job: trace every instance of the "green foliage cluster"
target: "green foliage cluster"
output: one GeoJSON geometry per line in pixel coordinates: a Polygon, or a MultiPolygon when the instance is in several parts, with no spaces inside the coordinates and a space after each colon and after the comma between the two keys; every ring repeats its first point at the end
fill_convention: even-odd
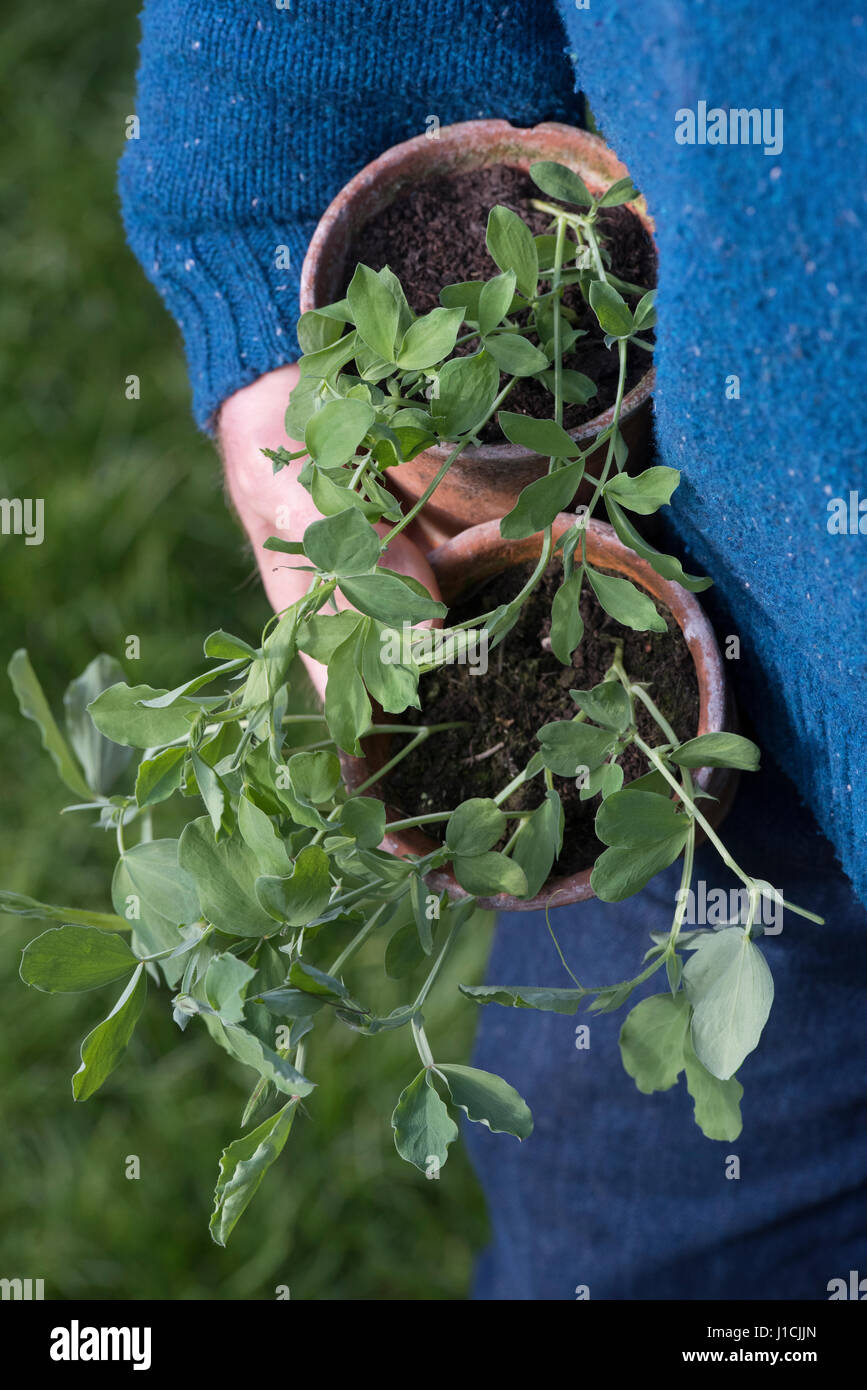
{"type": "Polygon", "coordinates": [[[212,1238],[223,1246],[288,1140],[299,1110],[317,1105],[316,1044],[327,1024],[363,1037],[409,1036],[421,1065],[398,1096],[391,1120],[399,1156],[430,1176],[437,1176],[457,1135],[456,1115],[524,1140],[533,1128],[528,1106],[504,1078],[442,1058],[424,1030],[429,998],[479,900],[503,892],[525,899],[542,892],[562,845],[563,814],[554,776],[584,776],[583,796],[602,795],[595,826],[603,845],[591,882],[602,901],[622,901],[682,856],[684,890],[691,883],[696,832],[701,829],[749,890],[747,919],[715,933],[682,933],[686,893],[679,895],[669,937],[653,944],[639,974],[614,984],[558,989],[462,986],[475,1002],[570,1012],[618,1009],[641,983],[665,968],[666,990],[633,1008],[620,1035],[624,1065],[643,1092],[669,1087],[684,1070],[699,1126],[712,1138],[734,1138],[740,1128],[738,1067],[758,1042],[772,1003],[771,973],[754,939],[759,905],[777,890],[736,866],[702,811],[692,772],[701,767],[757,768],[759,751],[746,739],[722,732],[679,742],[646,688],[626,671],[618,642],[606,678],[593,689],[572,691],[575,715],[539,728],[538,748],[519,775],[497,793],[394,823],[391,829],[440,824],[443,841],[429,853],[400,858],[382,849],[386,809],[374,790],[388,769],[441,729],[385,721],[418,704],[418,677],[445,657],[428,649],[394,655],[398,625],[449,616],[418,583],[382,565],[387,542],[414,520],[461,454],[495,413],[505,436],[548,457],[548,471],[525,489],[500,526],[506,538],[544,534],[536,569],[514,601],[448,632],[483,629],[491,646],[502,642],[556,553],[564,574],[552,608],[552,650],[565,665],[582,638],[579,602],[585,582],[617,623],[642,632],[664,626],[649,596],[629,580],[604,574],[591,564],[582,545],[587,519],[602,505],[621,539],[664,575],[698,592],[708,584],[647,545],[628,515],[649,515],[669,501],[680,475],[661,466],[630,476],[620,423],[628,351],[654,323],[653,293],[614,280],[598,230],[598,211],[636,196],[627,179],[594,197],[571,170],[544,162],[530,169],[553,227],[541,237],[505,207],[491,210],[487,245],[500,273],[484,282],[448,286],[432,313],[416,317],[392,271],[357,267],[344,300],[302,317],[300,379],[287,411],[288,434],[305,442],[300,454],[270,453],[276,470],[303,456],[301,476],[321,515],[297,541],[270,540],[310,571],[307,594],[269,622],[257,646],[220,628],[204,641],[208,667],[171,689],[127,684],[110,658],[96,658],[66,692],[66,731],[56,722],[25,652],[16,652],[9,669],[22,712],[36,723],[59,775],[77,800],[67,810],[92,816],[117,839],[111,915],[58,907],[6,892],[3,909],[56,922],[24,951],[20,973],[27,984],[53,994],[120,986],[114,1007],[84,1040],[72,1088],[77,1099],[91,1097],[125,1054],[151,982],[169,986],[176,1026],[204,1028],[216,1046],[255,1074],[239,1137],[222,1152],[211,1224],[212,1238]],[[592,395],[593,383],[562,365],[580,337],[562,297],[566,284],[578,284],[620,365],[613,419],[593,443],[605,456],[597,475],[563,425],[563,402],[592,395]],[[433,445],[447,446],[439,473],[414,505],[403,512],[384,485],[386,472],[433,445]],[[385,766],[348,794],[337,753],[358,754],[368,733],[409,736],[385,766]],[[300,651],[328,665],[325,712],[290,710],[292,665],[300,651]],[[502,409],[516,379],[537,378],[551,394],[551,417],[540,421],[502,409]],[[583,480],[591,485],[591,502],[554,544],[553,523],[583,480]],[[353,967],[373,936],[382,941],[380,978],[363,989],[353,967]],[[537,810],[513,812],[507,804],[517,787],[536,777],[545,789],[537,810]],[[429,891],[428,875],[450,862],[462,893],[452,899],[429,891]],[[154,824],[168,803],[186,805],[181,833],[154,836],[154,824]],[[625,786],[621,759],[633,747],[646,759],[646,774],[625,786]],[[660,739],[649,744],[637,730],[640,704],[653,716],[660,739]],[[404,983],[419,966],[425,975],[418,989],[404,983]],[[337,611],[338,589],[354,607],[337,611]]]}

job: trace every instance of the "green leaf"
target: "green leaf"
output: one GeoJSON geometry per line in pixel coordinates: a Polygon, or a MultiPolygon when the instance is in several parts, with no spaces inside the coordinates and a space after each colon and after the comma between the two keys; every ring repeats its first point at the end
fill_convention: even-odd
{"type": "Polygon", "coordinates": [[[364,683],[371,696],[387,712],[398,713],[410,706],[419,707],[418,694],[419,669],[415,663],[405,665],[398,659],[393,659],[394,652],[403,655],[404,646],[404,633],[374,621],[364,640],[362,652],[362,672],[364,683]]]}
{"type": "Polygon", "coordinates": [[[689,591],[695,593],[701,592],[710,587],[713,581],[708,577],[695,577],[685,573],[679,560],[674,557],[663,554],[648,544],[628,519],[613,497],[606,496],[604,500],[609,518],[620,540],[648,562],[662,577],[679,583],[689,591]]]}
{"type": "Polygon", "coordinates": [[[527,882],[527,896],[532,897],[541,891],[550,873],[556,858],[562,846],[564,819],[560,798],[554,788],[548,788],[544,800],[523,823],[512,850],[513,859],[523,869],[527,882]]]}
{"type": "Polygon", "coordinates": [[[584,469],[583,460],[578,460],[532,482],[523,489],[515,506],[500,522],[500,534],[507,539],[518,539],[530,536],[544,529],[552,523],[558,514],[569,506],[581,481],[584,469]]]}
{"type": "Polygon", "coordinates": [[[310,994],[326,1003],[345,1003],[351,999],[348,989],[340,980],[300,960],[294,960],[290,968],[289,975],[289,984],[303,993],[310,994]]]}
{"type": "Polygon", "coordinates": [[[238,800],[238,829],[243,839],[251,850],[262,873],[281,876],[290,873],[292,862],[285,845],[279,836],[270,817],[243,795],[238,800]]]}
{"type": "Polygon", "coordinates": [[[621,683],[617,680],[605,680],[589,691],[571,690],[570,694],[580,708],[592,721],[618,733],[623,733],[630,723],[631,715],[630,699],[621,683]]]}
{"type": "Polygon", "coordinates": [[[291,1100],[277,1113],[247,1135],[236,1140],[222,1151],[215,1194],[215,1207],[210,1222],[210,1232],[216,1244],[225,1246],[232,1231],[258,1189],[265,1174],[282,1151],[288,1137],[297,1107],[297,1101],[291,1100]]]}
{"type": "Polygon", "coordinates": [[[340,587],[347,600],[361,612],[388,624],[416,623],[432,618],[445,616],[448,610],[445,605],[432,599],[429,595],[421,597],[407,584],[390,574],[376,573],[343,580],[340,587]]]}
{"type": "Polygon", "coordinates": [[[437,1067],[438,1072],[445,1077],[453,1100],[468,1116],[470,1120],[481,1123],[494,1132],[506,1132],[522,1140],[530,1136],[533,1128],[533,1120],[530,1110],[517,1091],[502,1078],[489,1072],[457,1064],[444,1064],[437,1067]]]}
{"type": "Polygon", "coordinates": [[[740,1135],[742,1128],[740,1104],[743,1094],[743,1087],[735,1076],[723,1081],[711,1074],[696,1057],[688,1032],[685,1041],[684,1055],[687,1087],[694,1102],[694,1120],[706,1137],[712,1140],[732,1142],[740,1135]]]}
{"type": "MultiPolygon", "coordinates": [[[[597,394],[598,389],[595,383],[583,373],[570,369],[563,369],[561,373],[561,393],[564,403],[585,404],[597,394]]],[[[553,370],[546,370],[539,373],[539,378],[551,393],[555,395],[555,374],[553,370]]]]}
{"type": "Polygon", "coordinates": [[[43,903],[30,897],[7,890],[0,890],[0,913],[7,913],[25,918],[37,918],[104,928],[115,931],[128,929],[130,924],[122,918],[113,914],[66,907],[43,903]]]}
{"type": "Polygon", "coordinates": [[[319,845],[310,845],[299,852],[291,875],[283,877],[264,875],[256,879],[255,889],[258,901],[269,915],[279,921],[288,922],[290,926],[305,926],[320,914],[329,901],[331,888],[328,856],[319,845]]]}
{"type": "Polygon", "coordinates": [[[574,1015],[590,992],[577,988],[511,987],[497,986],[471,986],[459,985],[460,992],[480,1004],[494,1003],[508,1007],[526,1008],[561,1014],[574,1015]]]}
{"type": "Polygon", "coordinates": [[[343,399],[330,401],[309,420],[305,433],[305,444],[309,453],[316,461],[320,468],[329,469],[342,466],[352,459],[375,419],[375,413],[369,404],[360,400],[343,399]]]}
{"type": "Polygon", "coordinates": [[[346,296],[358,334],[370,349],[386,362],[394,361],[399,319],[399,303],[388,284],[382,279],[381,275],[364,265],[358,265],[348,288],[346,296]]]}
{"type": "Polygon", "coordinates": [[[678,485],[680,478],[679,470],[662,466],[654,466],[637,475],[620,473],[609,479],[603,491],[606,496],[612,495],[619,504],[633,512],[644,515],[651,515],[661,506],[669,503],[672,494],[678,485]]]}
{"type": "Polygon", "coordinates": [[[457,335],[463,320],[463,309],[458,308],[435,308],[430,313],[410,324],[404,336],[397,357],[397,365],[405,370],[421,370],[431,367],[447,358],[454,348],[457,335]]]}
{"type": "Polygon", "coordinates": [[[621,790],[623,786],[623,769],[617,762],[608,764],[604,769],[600,788],[601,796],[605,799],[621,790]]]}
{"type": "Polygon", "coordinates": [[[643,295],[636,307],[634,314],[634,323],[636,331],[655,326],[656,322],[656,312],[655,308],[656,290],[652,290],[643,295]]]}
{"type": "MultiPolygon", "coordinates": [[[[317,467],[313,465],[309,480],[309,491],[318,511],[323,516],[336,515],[350,507],[359,511],[369,521],[378,521],[383,513],[383,508],[368,501],[358,493],[349,489],[348,484],[351,478],[349,471],[343,470],[336,474],[334,479],[317,467]]],[[[303,552],[303,547],[299,546],[293,553],[303,552]]]]}
{"type": "Polygon", "coordinates": [[[504,206],[495,206],[489,213],[486,235],[486,245],[491,256],[502,272],[514,271],[518,290],[527,298],[532,298],[536,292],[538,276],[538,258],[533,235],[526,223],[514,212],[504,206]]]}
{"type": "Polygon", "coordinates": [[[380,555],[380,541],[376,532],[359,511],[350,506],[344,511],[311,523],[306,529],[304,535],[304,553],[319,570],[344,577],[363,574],[375,567],[380,555]]]}
{"type": "Polygon", "coordinates": [[[205,996],[209,1004],[225,1023],[233,1024],[242,1022],[244,1017],[244,1007],[243,992],[256,973],[255,969],[229,950],[213,956],[208,965],[204,981],[205,996]]]}
{"type": "Polygon", "coordinates": [[[344,322],[320,311],[312,310],[301,313],[296,326],[299,345],[303,354],[311,354],[332,345],[339,340],[344,330],[344,322]]]}
{"type": "Polygon", "coordinates": [[[310,1094],[314,1088],[314,1084],[301,1074],[287,1061],[247,1030],[236,1024],[224,1024],[214,1013],[203,1013],[205,1024],[214,1040],[230,1054],[245,1065],[252,1068],[269,1081],[280,1091],[291,1096],[304,1096],[310,1094]]]}
{"type": "Polygon", "coordinates": [[[475,797],[467,800],[457,807],[450,817],[446,827],[446,844],[453,853],[468,856],[479,855],[491,849],[504,834],[507,824],[507,818],[492,799],[475,797]]]}
{"type": "Polygon", "coordinates": [[[377,797],[359,796],[350,799],[344,804],[341,811],[340,822],[342,830],[355,839],[360,848],[377,848],[385,834],[386,823],[385,804],[377,797]]]}
{"type": "Polygon", "coordinates": [[[686,996],[681,992],[673,996],[669,993],[649,997],[643,1000],[630,1011],[621,1028],[619,1042],[624,1068],[633,1079],[639,1091],[645,1094],[666,1090],[675,1084],[684,1064],[684,1047],[688,1032],[691,1010],[686,996]]]}
{"type": "Polygon", "coordinates": [[[580,610],[580,600],[583,583],[583,573],[574,571],[571,576],[565,580],[555,594],[552,604],[550,637],[551,647],[557,659],[567,666],[571,665],[572,653],[582,640],[584,625],[580,610]]]}
{"type": "Polygon", "coordinates": [[[110,792],[131,757],[129,751],[105,738],[95,727],[87,709],[88,704],[104,690],[124,679],[124,673],[118,662],[110,656],[101,654],[92,661],[81,675],[70,683],[63,697],[69,741],[84,771],[86,782],[93,791],[102,795],[110,792]]]}
{"type": "Polygon", "coordinates": [[[667,628],[665,620],[657,610],[652,599],[629,580],[614,576],[606,575],[587,566],[586,571],[592,587],[603,609],[618,622],[634,630],[666,632],[667,628]]]}
{"type": "MultiPolygon", "coordinates": [[[[133,929],[133,944],[141,948],[143,954],[151,955],[181,945],[179,926],[195,923],[201,918],[201,909],[193,880],[178,862],[179,842],[173,838],[141,842],[127,849],[117,862],[112,881],[112,901],[116,912],[133,929]]],[[[161,965],[170,985],[184,972],[182,963],[166,962],[161,965]]]]}
{"type": "Polygon", "coordinates": [[[321,408],[319,403],[321,399],[316,388],[322,380],[329,379],[334,380],[339,372],[361,349],[358,334],[353,330],[332,344],[313,353],[305,353],[299,361],[300,382],[292,391],[286,415],[286,431],[291,439],[303,438],[305,422],[316,408],[321,408]],[[304,390],[306,378],[312,379],[311,391],[304,390]]]}
{"type": "Polygon", "coordinates": [[[422,878],[414,875],[410,880],[410,898],[413,915],[413,933],[416,937],[421,951],[426,955],[431,955],[433,948],[433,928],[431,920],[428,914],[428,893],[427,886],[422,878]]]}
{"type": "Polygon", "coordinates": [[[684,743],[667,755],[670,761],[684,768],[715,767],[737,768],[748,771],[759,771],[760,751],[755,744],[740,735],[724,732],[718,732],[701,735],[684,743]]]}
{"type": "Polygon", "coordinates": [[[19,977],[27,984],[44,992],[84,992],[110,983],[130,973],[137,965],[137,959],[124,939],[116,934],[85,926],[65,925],[58,928],[50,928],[23,948],[19,977]]]}
{"type": "Polygon", "coordinates": [[[539,161],[530,165],[529,174],[536,186],[549,197],[577,206],[590,207],[593,201],[592,195],[580,175],[560,163],[549,161],[539,161]]]}
{"type": "Polygon", "coordinates": [[[589,299],[600,325],[605,333],[616,338],[628,337],[633,331],[634,326],[632,314],[626,302],[614,287],[605,281],[593,280],[590,286],[589,299]]]}
{"type": "MultiPolygon", "coordinates": [[[[616,902],[621,901],[637,893],[658,873],[671,865],[681,852],[684,841],[672,836],[671,840],[650,842],[645,844],[610,847],[597,859],[591,874],[591,889],[602,902],[616,902]]],[[[609,803],[610,797],[603,802],[603,807],[609,803]]]]}
{"type": "Polygon", "coordinates": [[[331,801],[340,783],[341,774],[339,760],[333,753],[323,750],[300,752],[292,755],[287,765],[289,778],[293,790],[298,797],[315,805],[319,805],[331,801]]]}
{"type": "Polygon", "coordinates": [[[439,296],[441,304],[448,308],[463,308],[466,321],[478,323],[480,312],[481,293],[488,281],[470,281],[457,283],[445,286],[440,292],[439,296]]]}
{"type": "Polygon", "coordinates": [[[757,1046],[773,1002],[774,988],[770,970],[760,950],[740,928],[734,927],[715,932],[703,938],[683,969],[683,983],[688,997],[693,1006],[692,1039],[697,1057],[713,1076],[725,1081],[734,1075],[747,1055],[757,1046]]]}
{"type": "Polygon", "coordinates": [[[184,746],[167,748],[150,759],[143,759],[138,768],[135,785],[135,797],[137,805],[141,808],[157,804],[171,796],[180,786],[184,760],[187,750],[184,746]]]}
{"type": "Polygon", "coordinates": [[[270,536],[263,543],[262,548],[270,551],[294,555],[304,555],[303,543],[295,541],[290,541],[274,536],[270,536]]]}
{"type": "Polygon", "coordinates": [[[478,300],[478,321],[480,332],[483,336],[488,334],[501,323],[508,313],[514,297],[516,285],[516,278],[513,270],[492,278],[483,285],[478,300]]]}
{"type": "Polygon", "coordinates": [[[591,771],[602,763],[614,748],[616,740],[611,732],[573,721],[556,721],[542,726],[538,733],[544,765],[558,776],[576,777],[580,768],[586,767],[591,771]]]}
{"type": "Polygon", "coordinates": [[[40,729],[43,747],[50,755],[64,784],[83,800],[91,800],[91,791],[71,751],[55,721],[25,649],[21,648],[14,653],[8,665],[8,672],[22,715],[34,721],[40,729]]]}
{"type": "Polygon", "coordinates": [[[219,929],[233,936],[258,937],[272,934],[276,930],[274,921],[259,905],[255,896],[255,883],[258,867],[255,857],[238,834],[216,843],[209,818],[203,817],[188,824],[181,835],[178,848],[178,858],[181,868],[187,872],[197,888],[202,912],[207,920],[219,929]]]}
{"type": "Polygon", "coordinates": [[[573,459],[581,455],[581,449],[564,429],[553,420],[540,420],[520,413],[505,411],[498,412],[497,420],[501,430],[509,441],[544,456],[560,459],[573,459]]]}
{"type": "Polygon", "coordinates": [[[677,804],[669,797],[646,791],[623,791],[608,798],[597,812],[595,823],[596,834],[604,844],[627,846],[667,840],[671,835],[686,838],[690,818],[677,809],[677,804]]]}
{"type": "Polygon", "coordinates": [[[316,997],[305,990],[282,988],[275,988],[257,996],[258,1001],[271,1013],[279,1017],[288,1017],[293,1019],[311,1017],[325,1007],[325,999],[316,997]]]}
{"type": "Polygon", "coordinates": [[[545,353],[521,336],[510,332],[489,333],[484,339],[484,346],[501,371],[508,375],[522,377],[534,376],[548,367],[550,359],[545,353]]]}
{"type": "Polygon", "coordinates": [[[215,835],[219,835],[224,828],[223,819],[227,806],[227,798],[221,780],[214,770],[193,750],[191,757],[191,764],[198,790],[212,823],[215,835]]]}
{"type": "Polygon", "coordinates": [[[88,707],[92,720],[99,731],[115,743],[138,748],[153,748],[187,736],[191,723],[201,708],[191,700],[181,698],[171,705],[157,708],[144,706],[141,701],[170,694],[147,685],[129,686],[120,682],[99,695],[88,707]]]}
{"type": "Polygon", "coordinates": [[[386,948],[384,961],[386,974],[393,979],[403,979],[408,975],[424,960],[425,956],[415,923],[406,923],[397,929],[390,938],[386,948]]]}
{"type": "Polygon", "coordinates": [[[363,619],[358,613],[348,610],[344,610],[335,614],[316,614],[307,620],[302,629],[299,639],[299,649],[325,665],[329,664],[337,647],[356,631],[363,619]]]}
{"type": "Polygon", "coordinates": [[[438,393],[431,401],[432,422],[435,430],[446,439],[455,439],[478,429],[489,413],[498,394],[500,375],[498,366],[490,354],[483,350],[471,356],[452,359],[443,366],[438,375],[438,393]]]}
{"type": "Polygon", "coordinates": [[[72,1078],[73,1095],[76,1101],[86,1100],[96,1092],[122,1059],[144,1006],[147,990],[147,979],[143,964],[139,964],[122,994],[111,1012],[83,1041],[81,1047],[81,1065],[72,1078]]]}
{"type": "Polygon", "coordinates": [[[403,1159],[426,1173],[433,1163],[435,1173],[444,1165],[448,1157],[448,1146],[458,1138],[459,1131],[446,1106],[434,1087],[429,1073],[427,1069],[421,1071],[401,1094],[391,1119],[397,1151],[403,1159]]]}
{"type": "Polygon", "coordinates": [[[633,184],[631,178],[627,176],[613,183],[600,198],[598,203],[598,207],[609,207],[619,205],[632,200],[640,196],[633,184]]]}
{"type": "Polygon", "coordinates": [[[367,634],[370,619],[364,618],[360,629],[356,629],[335,651],[328,665],[328,676],[326,688],[325,712],[329,730],[339,747],[356,756],[361,754],[360,736],[369,727],[372,709],[359,671],[363,644],[367,634]]]}
{"type": "Polygon", "coordinates": [[[527,880],[519,864],[499,852],[491,851],[469,856],[455,855],[453,862],[453,869],[458,882],[467,892],[478,896],[495,895],[503,893],[518,897],[527,897],[527,880]]]}

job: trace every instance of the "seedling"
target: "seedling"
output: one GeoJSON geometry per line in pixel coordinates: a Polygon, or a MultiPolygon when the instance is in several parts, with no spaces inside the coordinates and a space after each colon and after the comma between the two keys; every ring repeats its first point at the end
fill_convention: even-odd
{"type": "Polygon", "coordinates": [[[269,450],[275,470],[303,455],[301,479],[322,514],[298,540],[270,539],[269,548],[301,558],[311,577],[305,597],[270,620],[257,647],[220,629],[204,641],[209,667],[170,691],[128,684],[113,659],[99,656],[66,692],[66,735],[55,722],[25,652],[16,652],[9,669],[24,714],[35,721],[75,805],[118,838],[111,913],[53,906],[8,891],[0,896],[2,910],[58,922],[25,947],[20,973],[27,984],[52,993],[120,985],[121,997],[83,1043],[73,1096],[91,1097],[121,1059],[144,1004],[148,981],[168,984],[179,1030],[194,1022],[256,1075],[239,1137],[221,1155],[211,1232],[223,1245],[287,1139],[302,1100],[315,1104],[315,1033],[329,1023],[368,1035],[404,1028],[420,1059],[391,1116],[398,1154],[424,1172],[441,1168],[458,1133],[454,1112],[523,1140],[533,1128],[529,1109],[506,1079],[443,1059],[426,1035],[424,1020],[444,963],[479,898],[503,892],[528,899],[542,891],[562,846],[564,817],[554,777],[585,774],[585,796],[601,796],[595,830],[605,847],[592,870],[592,887],[603,902],[623,901],[679,858],[688,891],[699,829],[746,888],[748,911],[721,931],[682,931],[687,893],[678,894],[669,934],[655,938],[638,973],[614,984],[569,987],[460,986],[472,1001],[568,1013],[619,1009],[639,985],[664,971],[664,989],[631,1009],[620,1037],[624,1066],[642,1092],[667,1089],[684,1070],[699,1126],[711,1138],[733,1140],[741,1129],[739,1067],[758,1042],[774,996],[769,968],[754,938],[760,904],[779,892],[735,863],[704,813],[692,772],[698,767],[758,768],[759,750],[745,738],[724,732],[679,741],[648,689],[625,669],[619,642],[605,678],[591,690],[573,690],[574,716],[539,728],[537,749],[520,774],[496,794],[409,818],[391,829],[425,825],[443,836],[430,853],[401,859],[382,850],[386,810],[375,789],[389,769],[441,729],[400,723],[399,715],[418,704],[419,676],[448,657],[449,643],[402,639],[404,625],[448,615],[419,584],[380,565],[386,545],[373,523],[391,522],[390,538],[411,524],[463,451],[495,415],[505,437],[548,457],[547,473],[526,487],[500,526],[505,538],[544,533],[539,561],[515,600],[445,632],[453,647],[486,636],[491,649],[503,641],[555,554],[563,568],[552,611],[551,647],[565,666],[583,637],[579,601],[586,583],[605,612],[626,628],[662,631],[666,625],[646,592],[592,567],[583,544],[585,522],[602,506],[619,537],[663,576],[697,593],[710,584],[647,544],[631,520],[668,504],[680,474],[664,466],[630,476],[620,423],[629,343],[650,349],[654,294],[611,275],[597,213],[637,196],[627,179],[594,197],[574,172],[544,162],[531,170],[552,230],[537,237],[515,213],[498,206],[490,214],[486,241],[499,272],[487,281],[447,286],[437,309],[417,318],[392,272],[358,266],[343,301],[301,316],[300,379],[287,411],[288,434],[306,443],[300,454],[269,450]],[[597,474],[563,426],[563,402],[588,400],[595,383],[562,363],[580,342],[562,291],[578,284],[620,365],[613,419],[593,443],[605,453],[597,474]],[[427,963],[425,979],[396,1006],[357,996],[350,967],[361,948],[375,934],[384,939],[384,981],[400,980],[427,963]],[[438,474],[415,504],[403,511],[384,485],[386,472],[436,443],[450,446],[438,474]],[[384,767],[348,796],[336,750],[359,754],[365,737],[378,731],[403,741],[384,767]],[[328,666],[325,712],[289,713],[288,676],[299,651],[328,666]],[[550,418],[533,419],[505,408],[516,379],[536,377],[551,394],[550,418]],[[187,798],[188,820],[178,839],[154,837],[153,821],[172,797],[187,798]],[[555,545],[551,526],[584,481],[590,485],[590,502],[555,545]],[[452,901],[431,891],[425,877],[449,862],[466,897],[452,901]],[[515,789],[538,778],[541,803],[533,810],[509,810],[515,789]],[[625,785],[621,760],[629,747],[640,750],[647,772],[625,785]],[[651,743],[638,732],[638,706],[650,713],[659,737],[651,743]],[[338,588],[354,608],[336,611],[338,588]]]}

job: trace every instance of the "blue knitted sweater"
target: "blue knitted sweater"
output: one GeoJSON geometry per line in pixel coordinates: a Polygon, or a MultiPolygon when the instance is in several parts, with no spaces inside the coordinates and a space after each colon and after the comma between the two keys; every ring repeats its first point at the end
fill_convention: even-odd
{"type": "Polygon", "coordinates": [[[144,8],[138,102],[141,136],[128,142],[121,165],[122,204],[130,242],[184,332],[198,422],[205,424],[227,394],[298,354],[293,332],[300,265],[317,219],[344,181],[384,148],[422,130],[432,112],[444,123],[495,115],[525,126],[546,119],[581,123],[580,83],[608,140],[630,169],[656,220],[660,253],[657,429],[663,461],[683,470],[671,520],[693,559],[716,580],[711,605],[720,631],[741,638],[735,681],[760,738],[809,801],[862,898],[867,897],[867,785],[863,765],[867,652],[863,578],[867,535],[829,533],[829,501],[867,505],[859,429],[864,300],[863,181],[854,176],[865,140],[864,59],[866,25],[847,0],[833,8],[799,0],[778,7],[755,0],[574,3],[570,0],[438,0],[437,4],[365,0],[152,0],[144,8]],[[702,104],[783,111],[782,149],[768,155],[762,144],[678,143],[691,110],[701,139],[702,104]],[[291,269],[277,269],[276,247],[289,247],[291,269]]]}

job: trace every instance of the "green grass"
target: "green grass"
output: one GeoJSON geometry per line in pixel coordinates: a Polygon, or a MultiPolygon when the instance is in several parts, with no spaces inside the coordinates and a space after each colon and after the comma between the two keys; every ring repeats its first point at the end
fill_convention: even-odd
{"type": "MultiPolygon", "coordinates": [[[[66,684],[101,649],[123,660],[127,635],[140,637],[141,660],[124,662],[129,679],[171,686],[195,669],[204,635],[218,626],[255,637],[266,616],[265,601],[237,529],[224,506],[216,454],[191,423],[184,360],[177,333],[124,243],[115,194],[115,167],[133,97],[138,3],[82,0],[73,6],[20,6],[5,20],[1,62],[6,181],[0,196],[0,261],[7,277],[0,294],[0,496],[45,498],[45,543],[28,548],[21,537],[0,537],[0,658],[25,645],[56,709],[66,684]],[[130,373],[141,378],[141,401],[126,401],[123,382],[130,373]]],[[[472,1258],[487,1234],[481,1197],[464,1155],[455,1151],[438,1182],[430,1182],[396,1157],[388,1119],[398,1094],[414,1073],[412,1044],[403,1031],[370,1041],[342,1029],[313,1042],[310,1064],[321,1086],[224,1252],[206,1232],[219,1150],[235,1136],[252,1075],[223,1056],[194,1024],[182,1036],[171,1021],[167,992],[153,993],[128,1056],[103,1091],[84,1105],[73,1105],[70,1083],[82,1037],[104,1013],[105,994],[48,997],[25,989],[17,974],[20,949],[43,926],[6,917],[0,920],[0,1122],[4,1138],[0,1184],[0,1276],[45,1278],[48,1298],[272,1298],[277,1284],[289,1284],[293,1298],[460,1298],[466,1294],[472,1258]],[[139,1181],[125,1178],[126,1158],[135,1153],[142,1163],[139,1181]]],[[[66,904],[108,909],[114,839],[58,812],[68,800],[31,724],[20,719],[7,680],[0,676],[0,886],[66,904]]],[[[469,1005],[432,1009],[428,1029],[452,1060],[467,1059],[475,1017],[469,1005]]],[[[489,924],[472,928],[449,965],[449,980],[478,978],[488,948],[489,924]]],[[[374,974],[378,946],[372,941],[359,967],[374,974]]]]}

